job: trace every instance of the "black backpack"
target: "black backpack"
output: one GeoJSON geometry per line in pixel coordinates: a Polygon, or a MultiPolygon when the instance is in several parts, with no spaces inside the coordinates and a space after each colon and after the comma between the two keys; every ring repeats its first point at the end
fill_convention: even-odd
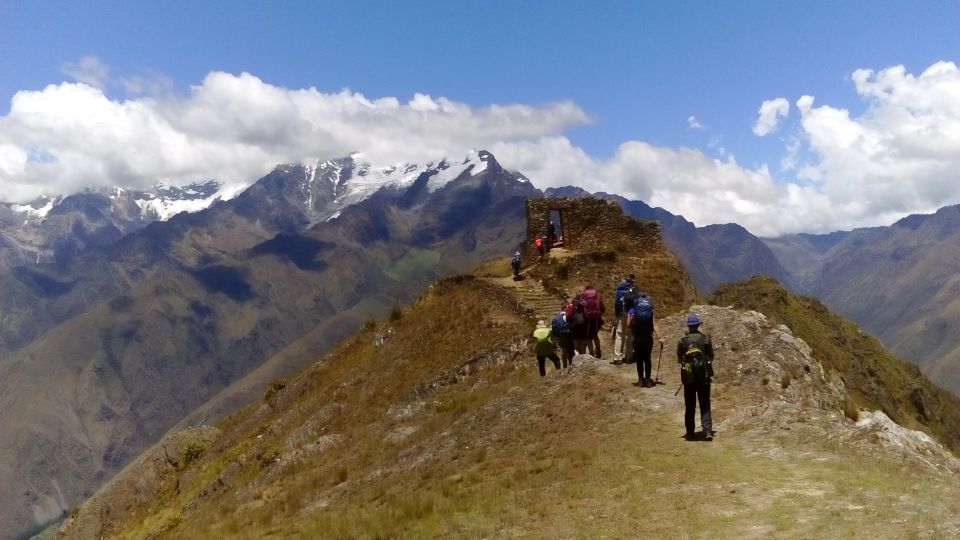
{"type": "Polygon", "coordinates": [[[622,309],[624,313],[629,312],[629,310],[635,308],[639,294],[635,287],[631,287],[622,295],[622,309]]]}

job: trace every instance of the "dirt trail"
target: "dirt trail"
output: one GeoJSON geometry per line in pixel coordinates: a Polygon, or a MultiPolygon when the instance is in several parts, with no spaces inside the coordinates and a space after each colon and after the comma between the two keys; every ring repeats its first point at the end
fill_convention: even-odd
{"type": "MultiPolygon", "coordinates": [[[[664,340],[661,357],[660,344],[655,344],[652,356],[653,364],[653,379],[658,377],[658,362],[660,366],[658,382],[652,389],[633,385],[639,379],[636,364],[611,365],[615,351],[611,331],[615,319],[611,313],[608,317],[600,334],[602,358],[598,359],[588,355],[579,355],[575,360],[575,365],[594,361],[599,372],[613,379],[623,386],[623,399],[640,409],[647,411],[644,415],[659,420],[650,424],[651,427],[661,425],[660,420],[665,420],[662,433],[655,434],[671,440],[675,439],[684,432],[683,421],[684,408],[682,395],[674,395],[680,384],[679,373],[674,356],[674,349],[681,333],[664,328],[663,323],[659,324],[664,340]]],[[[545,290],[539,282],[533,279],[515,280],[511,277],[493,277],[484,279],[512,291],[516,296],[518,303],[532,309],[537,319],[550,321],[559,310],[562,300],[545,290]]],[[[576,253],[556,247],[550,254],[556,258],[566,258],[576,253]]],[[[607,306],[611,312],[613,306],[607,306]]],[[[699,429],[699,411],[697,421],[699,429]]]]}

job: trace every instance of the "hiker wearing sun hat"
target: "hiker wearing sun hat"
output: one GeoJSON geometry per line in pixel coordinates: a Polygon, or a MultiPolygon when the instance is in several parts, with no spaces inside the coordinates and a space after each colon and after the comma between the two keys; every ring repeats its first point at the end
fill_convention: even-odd
{"type": "Polygon", "coordinates": [[[543,319],[537,322],[537,327],[533,333],[533,337],[536,339],[535,352],[537,358],[540,376],[546,376],[545,365],[545,361],[549,358],[553,363],[557,370],[561,369],[560,360],[555,351],[556,347],[552,339],[552,333],[551,329],[543,319]]]}
{"type": "Polygon", "coordinates": [[[686,319],[687,334],[680,339],[677,346],[677,354],[678,362],[681,366],[681,380],[683,384],[685,409],[685,437],[689,440],[695,438],[695,420],[696,406],[699,401],[701,416],[701,426],[703,430],[703,438],[708,441],[713,439],[710,396],[710,387],[713,374],[712,363],[714,354],[710,337],[698,329],[703,322],[697,314],[689,314],[686,319]]]}

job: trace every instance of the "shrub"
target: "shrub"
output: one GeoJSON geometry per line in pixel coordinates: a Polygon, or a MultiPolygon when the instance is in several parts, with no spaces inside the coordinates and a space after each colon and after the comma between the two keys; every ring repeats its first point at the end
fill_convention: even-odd
{"type": "Polygon", "coordinates": [[[553,272],[553,277],[559,280],[566,280],[569,275],[569,264],[565,263],[559,263],[554,265],[553,272]]]}
{"type": "Polygon", "coordinates": [[[617,259],[617,252],[612,249],[607,249],[603,251],[598,251],[589,253],[590,259],[594,262],[615,262],[617,259]]]}
{"type": "Polygon", "coordinates": [[[266,448],[262,453],[257,454],[256,458],[261,468],[264,468],[280,460],[280,451],[275,447],[266,448]]]}
{"type": "Polygon", "coordinates": [[[848,395],[845,395],[842,405],[844,415],[848,418],[855,422],[859,420],[859,408],[852,398],[848,395]]]}
{"type": "Polygon", "coordinates": [[[268,388],[264,396],[264,401],[269,401],[273,399],[281,390],[285,388],[286,384],[284,379],[280,379],[271,383],[268,388]]]}
{"type": "Polygon", "coordinates": [[[203,443],[199,441],[194,441],[189,443],[183,451],[182,460],[183,467],[185,468],[201,458],[205,451],[205,447],[203,443]]]}

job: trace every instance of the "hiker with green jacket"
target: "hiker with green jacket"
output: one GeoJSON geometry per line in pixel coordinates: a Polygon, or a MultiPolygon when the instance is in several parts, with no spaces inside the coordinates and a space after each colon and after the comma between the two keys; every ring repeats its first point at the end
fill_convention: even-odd
{"type": "Polygon", "coordinates": [[[677,354],[678,362],[681,366],[681,380],[683,384],[685,409],[685,438],[691,440],[695,438],[695,418],[696,406],[699,401],[701,416],[701,424],[704,440],[713,440],[710,395],[711,379],[713,375],[712,364],[714,353],[710,336],[700,331],[699,326],[703,323],[697,314],[689,314],[686,320],[687,334],[680,339],[677,346],[677,354]]]}
{"type": "Polygon", "coordinates": [[[535,352],[537,358],[540,376],[542,377],[546,375],[545,364],[546,359],[550,359],[557,370],[561,369],[560,359],[556,354],[556,346],[552,338],[552,331],[545,321],[541,320],[537,322],[537,327],[533,333],[533,337],[536,339],[535,352]]]}

